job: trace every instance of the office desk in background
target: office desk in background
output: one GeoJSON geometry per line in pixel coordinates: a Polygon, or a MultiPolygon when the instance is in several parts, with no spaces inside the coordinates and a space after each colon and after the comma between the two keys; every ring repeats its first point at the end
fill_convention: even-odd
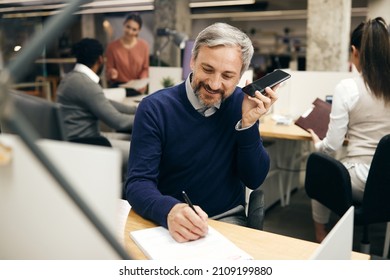
{"type": "Polygon", "coordinates": [[[49,64],[58,64],[59,66],[60,74],[60,78],[62,78],[65,74],[67,71],[64,69],[65,65],[73,68],[73,67],[76,62],[76,58],[70,57],[68,58],[41,58],[36,60],[35,63],[40,64],[44,64],[42,65],[49,64]]]}
{"type": "Polygon", "coordinates": [[[266,202],[266,208],[272,205],[279,199],[282,207],[289,204],[291,191],[295,187],[301,185],[300,178],[302,167],[305,163],[306,156],[312,151],[311,137],[310,133],[304,130],[293,123],[289,125],[279,124],[272,119],[272,115],[267,115],[261,118],[259,129],[261,137],[265,143],[271,159],[271,168],[266,180],[262,186],[265,194],[266,202]],[[279,196],[275,193],[274,186],[278,185],[279,196]]]}
{"type": "MultiPolygon", "coordinates": [[[[311,256],[319,244],[307,241],[276,234],[235,225],[213,220],[209,220],[209,225],[221,233],[243,250],[252,256],[256,260],[306,260],[311,256]]],[[[132,210],[130,210],[125,226],[124,233],[124,238],[125,248],[133,258],[141,260],[147,258],[129,236],[130,231],[154,227],[157,225],[143,218],[132,210]]],[[[370,255],[354,252],[352,252],[352,259],[361,260],[368,260],[370,255]]]]}
{"type": "Polygon", "coordinates": [[[57,88],[60,81],[65,75],[68,72],[73,68],[76,62],[76,58],[40,58],[35,61],[36,64],[41,64],[45,70],[42,71],[45,73],[43,76],[37,76],[37,81],[46,81],[50,83],[50,89],[51,91],[50,96],[50,100],[55,101],[56,99],[57,88]],[[59,70],[59,76],[47,75],[47,65],[49,64],[58,64],[59,70]]]}
{"type": "Polygon", "coordinates": [[[271,116],[267,115],[262,118],[260,122],[260,128],[259,126],[260,133],[263,138],[283,139],[290,140],[298,140],[311,141],[311,137],[310,133],[304,130],[298,126],[293,123],[288,125],[277,124],[275,120],[273,120],[271,116]]]}

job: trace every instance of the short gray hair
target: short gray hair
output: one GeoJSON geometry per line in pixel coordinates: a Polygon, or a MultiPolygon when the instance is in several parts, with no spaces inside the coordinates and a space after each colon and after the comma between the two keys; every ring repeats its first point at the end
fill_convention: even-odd
{"type": "Polygon", "coordinates": [[[242,75],[249,67],[254,51],[252,43],[249,37],[243,32],[237,28],[225,23],[214,23],[203,30],[199,33],[195,41],[192,51],[193,58],[196,59],[198,55],[200,47],[205,46],[212,48],[218,46],[227,46],[231,47],[236,46],[240,47],[241,51],[242,66],[240,74],[242,75]]]}

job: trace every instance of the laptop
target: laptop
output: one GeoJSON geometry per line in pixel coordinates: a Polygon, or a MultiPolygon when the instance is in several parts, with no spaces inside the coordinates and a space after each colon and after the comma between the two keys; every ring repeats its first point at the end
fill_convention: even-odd
{"type": "Polygon", "coordinates": [[[353,239],[354,212],[354,207],[352,205],[332,229],[326,237],[321,243],[312,255],[310,259],[315,260],[350,260],[352,251],[353,239]]]}
{"type": "MultiPolygon", "coordinates": [[[[23,260],[37,260],[104,259],[119,259],[120,257],[50,175],[36,159],[16,135],[0,134],[0,142],[12,149],[12,158],[10,162],[0,167],[0,219],[1,223],[0,240],[0,259],[23,260]]],[[[49,140],[44,139],[37,142],[40,148],[59,169],[62,174],[73,186],[76,192],[114,236],[117,223],[117,207],[121,192],[121,157],[119,152],[110,148],[49,140]]]]}

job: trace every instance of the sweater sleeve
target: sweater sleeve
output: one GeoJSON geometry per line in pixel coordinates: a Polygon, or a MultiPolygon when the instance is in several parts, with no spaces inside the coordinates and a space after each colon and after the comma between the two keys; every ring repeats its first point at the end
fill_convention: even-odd
{"type": "Polygon", "coordinates": [[[355,105],[359,98],[358,90],[356,84],[353,79],[347,79],[342,81],[336,86],[334,94],[333,99],[330,116],[330,120],[327,133],[325,138],[320,142],[315,145],[315,150],[325,153],[330,154],[341,148],[348,130],[349,118],[349,113],[352,107],[355,105]]]}
{"type": "MultiPolygon", "coordinates": [[[[105,123],[110,127],[117,130],[126,131],[131,131],[134,120],[134,115],[123,113],[117,110],[112,104],[104,95],[101,89],[94,90],[96,91],[89,90],[84,94],[83,101],[85,105],[97,118],[105,123]]],[[[133,111],[130,107],[127,111],[133,111]]]]}
{"type": "Polygon", "coordinates": [[[149,76],[149,47],[147,43],[145,43],[145,47],[143,55],[144,55],[144,58],[142,68],[139,79],[148,78],[149,76]]]}
{"type": "Polygon", "coordinates": [[[162,136],[159,127],[159,120],[158,115],[148,102],[144,99],[140,104],[137,110],[133,131],[128,167],[128,176],[126,182],[126,193],[127,199],[134,210],[142,216],[155,222],[167,228],[167,216],[172,207],[176,204],[181,202],[172,197],[164,195],[158,190],[157,185],[159,173],[159,168],[162,151],[162,136]]]}
{"type": "Polygon", "coordinates": [[[251,189],[255,189],[259,187],[264,181],[268,173],[270,166],[270,161],[269,156],[267,152],[263,146],[258,127],[258,123],[247,129],[236,131],[237,135],[238,143],[238,159],[237,157],[238,165],[238,172],[239,176],[243,182],[247,187],[251,189]]]}
{"type": "Polygon", "coordinates": [[[119,102],[113,100],[109,100],[111,104],[115,107],[115,109],[122,113],[127,114],[135,114],[137,109],[137,106],[129,106],[119,102]]]}

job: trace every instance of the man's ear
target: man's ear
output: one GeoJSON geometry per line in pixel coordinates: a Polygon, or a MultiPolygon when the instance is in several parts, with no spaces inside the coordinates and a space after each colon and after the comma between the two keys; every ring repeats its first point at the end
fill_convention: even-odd
{"type": "Polygon", "coordinates": [[[193,56],[191,56],[190,63],[190,67],[192,72],[194,69],[195,62],[193,56]]]}

